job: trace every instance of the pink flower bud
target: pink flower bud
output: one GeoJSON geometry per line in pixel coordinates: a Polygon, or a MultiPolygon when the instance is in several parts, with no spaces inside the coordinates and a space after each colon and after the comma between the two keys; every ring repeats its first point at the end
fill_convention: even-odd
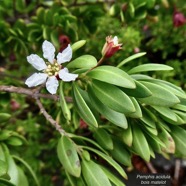
{"type": "Polygon", "coordinates": [[[112,36],[107,36],[106,38],[106,42],[103,47],[102,51],[102,55],[107,58],[108,58],[114,55],[117,51],[121,49],[122,44],[118,44],[118,39],[116,35],[113,39],[112,36]]]}
{"type": "Polygon", "coordinates": [[[136,47],[134,49],[134,53],[139,53],[140,52],[140,48],[136,47]]]}
{"type": "Polygon", "coordinates": [[[175,11],[173,15],[173,23],[174,27],[179,27],[185,24],[186,23],[186,19],[183,13],[176,11],[175,11]]]}

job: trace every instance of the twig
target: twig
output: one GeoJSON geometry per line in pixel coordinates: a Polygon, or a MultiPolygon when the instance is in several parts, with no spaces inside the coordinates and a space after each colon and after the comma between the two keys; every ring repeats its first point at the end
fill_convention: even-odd
{"type": "Polygon", "coordinates": [[[146,162],[146,164],[148,168],[151,172],[152,173],[154,174],[158,172],[157,171],[153,166],[151,162],[146,162]]]}
{"type": "MultiPolygon", "coordinates": [[[[9,86],[1,85],[0,88],[0,92],[8,92],[15,93],[24,94],[31,97],[36,98],[42,98],[51,99],[55,101],[59,101],[59,96],[57,95],[45,94],[39,93],[38,88],[32,89],[17,87],[13,86],[9,86]]],[[[68,102],[72,102],[72,98],[70,97],[65,97],[66,101],[68,102]]],[[[40,88],[42,88],[41,86],[40,88]]]]}
{"type": "MultiPolygon", "coordinates": [[[[33,97],[35,99],[38,106],[42,114],[45,116],[46,120],[50,122],[52,126],[54,126],[58,132],[59,131],[62,134],[68,135],[66,133],[58,123],[53,119],[51,115],[49,115],[43,106],[40,100],[40,98],[44,98],[51,99],[58,101],[59,100],[59,96],[58,95],[44,94],[40,93],[40,90],[45,86],[43,85],[42,85],[34,89],[20,88],[22,87],[9,86],[1,85],[0,88],[0,92],[9,92],[13,93],[24,94],[28,96],[33,97]]],[[[67,102],[72,102],[72,98],[71,97],[67,97],[65,98],[67,102]]]]}
{"type": "Polygon", "coordinates": [[[40,100],[38,99],[40,98],[35,98],[36,100],[36,102],[38,106],[40,109],[41,113],[45,116],[46,120],[50,122],[56,129],[58,131],[62,134],[65,134],[66,136],[66,133],[62,128],[57,122],[57,121],[54,120],[51,115],[49,115],[43,106],[40,100]]]}

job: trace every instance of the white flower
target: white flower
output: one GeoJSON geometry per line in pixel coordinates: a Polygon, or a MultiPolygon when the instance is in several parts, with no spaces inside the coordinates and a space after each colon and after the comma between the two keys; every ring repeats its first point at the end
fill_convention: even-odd
{"type": "Polygon", "coordinates": [[[49,42],[45,40],[42,45],[43,55],[44,58],[48,60],[48,62],[46,62],[36,54],[32,54],[29,56],[27,56],[27,61],[35,68],[39,71],[43,71],[39,73],[35,73],[28,78],[25,83],[29,87],[33,87],[42,84],[46,82],[46,88],[51,94],[55,94],[57,90],[59,84],[57,78],[59,78],[66,82],[73,81],[79,76],[76,74],[69,73],[68,69],[66,68],[62,68],[62,63],[68,62],[71,60],[72,56],[72,50],[69,43],[66,49],[61,52],[63,53],[58,53],[57,57],[57,61],[54,57],[55,55],[55,49],[53,45],[49,42]]]}

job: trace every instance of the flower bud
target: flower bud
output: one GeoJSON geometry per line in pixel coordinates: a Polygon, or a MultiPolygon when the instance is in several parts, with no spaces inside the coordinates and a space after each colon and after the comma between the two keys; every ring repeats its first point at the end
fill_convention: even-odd
{"type": "Polygon", "coordinates": [[[108,58],[114,55],[117,51],[121,49],[122,44],[118,44],[118,39],[116,35],[113,39],[112,36],[107,36],[106,38],[106,42],[103,47],[102,52],[102,56],[108,58]]]}
{"type": "Polygon", "coordinates": [[[173,15],[173,23],[174,27],[179,27],[185,24],[186,23],[186,19],[183,13],[176,11],[175,11],[173,15]]]}

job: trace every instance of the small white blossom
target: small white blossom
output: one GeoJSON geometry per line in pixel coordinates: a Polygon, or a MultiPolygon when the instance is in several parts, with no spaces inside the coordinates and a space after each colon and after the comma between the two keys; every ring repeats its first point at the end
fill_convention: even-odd
{"type": "Polygon", "coordinates": [[[35,73],[28,78],[25,83],[28,87],[32,87],[37,86],[46,82],[46,88],[51,94],[55,94],[57,91],[58,85],[59,87],[58,78],[59,78],[66,82],[73,81],[79,76],[76,74],[69,73],[68,69],[67,68],[63,68],[61,64],[70,61],[72,57],[72,49],[69,43],[66,49],[61,52],[62,53],[59,52],[57,56],[57,60],[54,58],[55,54],[55,49],[53,45],[49,42],[45,40],[42,45],[43,55],[44,58],[48,60],[48,62],[46,62],[36,54],[32,54],[29,56],[27,56],[27,60],[33,67],[39,71],[43,72],[35,73]]]}

